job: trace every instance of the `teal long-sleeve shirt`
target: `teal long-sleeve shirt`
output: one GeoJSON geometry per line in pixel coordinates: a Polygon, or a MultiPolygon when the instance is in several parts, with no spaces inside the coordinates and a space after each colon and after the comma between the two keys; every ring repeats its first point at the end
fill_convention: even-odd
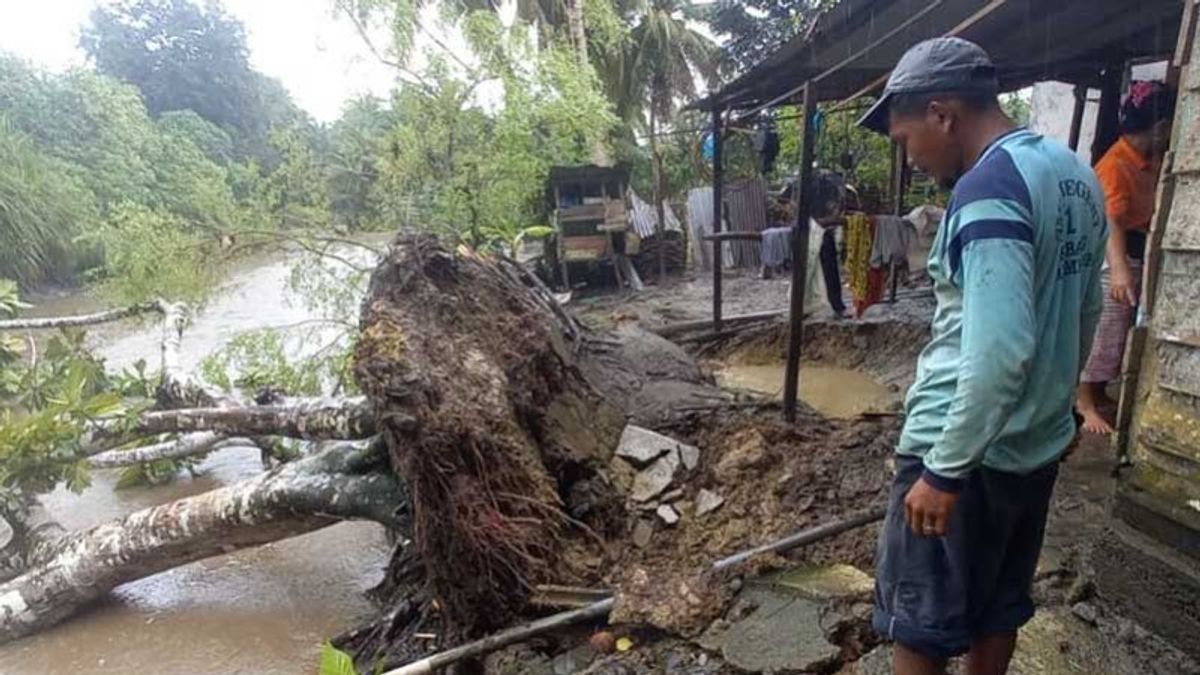
{"type": "Polygon", "coordinates": [[[906,421],[897,452],[924,457],[926,480],[940,489],[957,492],[970,472],[980,466],[1024,475],[1058,459],[1076,433],[1072,407],[1078,375],[1086,360],[1101,308],[1100,273],[1107,233],[1103,194],[1093,172],[1063,145],[1021,128],[997,138],[956,185],[930,254],[929,272],[934,282],[937,305],[929,343],[919,358],[916,380],[906,399],[906,421]]]}

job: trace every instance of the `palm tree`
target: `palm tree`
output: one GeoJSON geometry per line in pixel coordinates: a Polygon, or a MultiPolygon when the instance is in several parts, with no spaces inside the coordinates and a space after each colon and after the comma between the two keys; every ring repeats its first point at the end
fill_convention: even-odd
{"type": "Polygon", "coordinates": [[[634,10],[636,19],[620,68],[625,73],[618,80],[625,89],[617,98],[618,112],[628,119],[642,117],[643,111],[648,121],[654,189],[659,231],[659,277],[665,279],[665,233],[662,158],[659,151],[658,134],[663,121],[674,114],[680,101],[692,100],[697,97],[696,76],[699,72],[710,84],[717,81],[718,47],[708,37],[692,28],[690,23],[698,17],[697,7],[687,0],[642,0],[634,10]]]}

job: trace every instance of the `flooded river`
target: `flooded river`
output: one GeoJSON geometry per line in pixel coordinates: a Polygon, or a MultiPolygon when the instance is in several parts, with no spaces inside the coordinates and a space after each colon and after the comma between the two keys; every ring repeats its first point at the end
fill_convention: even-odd
{"type": "MultiPolygon", "coordinates": [[[[370,523],[344,523],[300,537],[191,564],[122,586],[96,607],[40,634],[0,647],[0,673],[7,675],[132,675],[143,673],[214,675],[315,673],[320,642],[368,617],[373,608],[362,593],[380,579],[388,551],[381,526],[370,523]]],[[[194,368],[208,354],[245,330],[293,325],[312,318],[305,308],[290,299],[286,286],[292,263],[279,257],[244,266],[236,271],[184,334],[183,364],[194,368]]],[[[48,509],[66,528],[84,528],[148,507],[245,479],[262,471],[258,449],[230,448],[212,454],[201,464],[199,477],[183,477],[169,485],[116,491],[113,472],[94,472],[92,486],[79,496],[61,489],[43,499],[48,509]]],[[[140,358],[157,364],[161,331],[156,322],[104,326],[93,333],[95,347],[113,370],[127,367],[140,358]]],[[[41,302],[36,314],[54,315],[95,311],[104,306],[90,297],[72,296],[41,302]]]]}

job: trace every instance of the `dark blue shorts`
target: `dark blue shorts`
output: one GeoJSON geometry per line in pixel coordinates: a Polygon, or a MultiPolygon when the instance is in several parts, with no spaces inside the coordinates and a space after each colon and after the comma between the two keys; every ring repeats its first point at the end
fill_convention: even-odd
{"type": "Polygon", "coordinates": [[[946,537],[918,537],[907,527],[904,503],[905,496],[924,470],[920,458],[896,455],[897,473],[891,489],[888,512],[877,552],[874,628],[883,636],[933,658],[944,659],[966,653],[973,638],[1014,631],[1026,623],[1034,614],[1031,589],[1042,545],[1049,504],[1058,471],[1057,461],[1026,476],[981,468],[972,473],[951,515],[946,537]]]}

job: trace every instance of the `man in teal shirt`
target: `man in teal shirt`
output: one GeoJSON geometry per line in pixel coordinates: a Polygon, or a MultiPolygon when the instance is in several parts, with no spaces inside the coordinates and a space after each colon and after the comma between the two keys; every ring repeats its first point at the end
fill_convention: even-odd
{"type": "Polygon", "coordinates": [[[1059,460],[1076,433],[1072,396],[1101,310],[1099,277],[1107,233],[1102,193],[1091,170],[1063,145],[1016,126],[999,108],[996,69],[979,46],[958,38],[940,38],[917,44],[899,61],[880,100],[859,123],[904,145],[912,162],[954,191],[929,256],[937,301],[930,342],[919,357],[916,380],[907,397],[905,426],[896,453],[897,472],[878,555],[874,626],[896,643],[894,669],[897,674],[943,673],[948,658],[966,653],[969,674],[1005,673],[1019,628],[1033,616],[1031,590],[1059,460]]]}

